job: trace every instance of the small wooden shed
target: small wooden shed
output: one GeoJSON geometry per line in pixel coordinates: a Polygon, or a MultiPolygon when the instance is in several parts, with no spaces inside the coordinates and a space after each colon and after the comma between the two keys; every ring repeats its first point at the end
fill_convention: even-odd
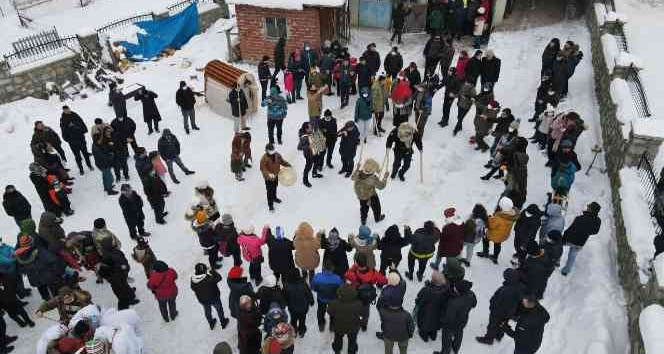
{"type": "Polygon", "coordinates": [[[211,60],[205,67],[204,73],[206,101],[212,110],[216,113],[224,117],[232,118],[232,112],[230,104],[228,101],[229,94],[233,88],[235,82],[243,89],[248,105],[247,114],[250,115],[256,112],[260,103],[259,102],[258,86],[254,75],[222,61],[218,60],[211,60]]]}

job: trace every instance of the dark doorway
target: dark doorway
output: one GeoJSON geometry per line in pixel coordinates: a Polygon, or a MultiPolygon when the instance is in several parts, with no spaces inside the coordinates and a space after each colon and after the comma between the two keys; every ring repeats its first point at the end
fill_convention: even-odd
{"type": "Polygon", "coordinates": [[[496,28],[505,29],[521,29],[525,27],[537,27],[551,25],[569,19],[581,16],[585,10],[587,0],[507,0],[505,15],[503,22],[496,28]]]}

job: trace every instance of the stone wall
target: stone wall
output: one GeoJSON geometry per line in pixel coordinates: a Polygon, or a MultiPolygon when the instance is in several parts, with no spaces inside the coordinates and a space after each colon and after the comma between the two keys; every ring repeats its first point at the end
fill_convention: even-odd
{"type": "MultiPolygon", "coordinates": [[[[230,18],[228,6],[224,1],[216,0],[215,3],[216,6],[209,6],[204,7],[204,11],[199,9],[199,21],[200,31],[204,32],[213,24],[218,20],[222,18],[230,18]]],[[[204,5],[199,4],[199,7],[204,6],[204,5]]]]}
{"type": "Polygon", "coordinates": [[[592,56],[596,95],[600,110],[602,134],[608,175],[610,180],[614,221],[615,237],[617,245],[617,261],[619,278],[624,291],[628,321],[628,330],[632,354],[644,354],[644,349],[639,327],[639,316],[643,308],[663,298],[661,290],[656,284],[654,275],[646,285],[641,284],[636,256],[629,243],[622,212],[622,205],[620,192],[621,182],[619,172],[623,167],[633,165],[633,157],[653,148],[649,137],[642,138],[635,134],[618,119],[616,105],[610,93],[611,80],[624,75],[625,71],[619,68],[610,71],[607,65],[600,37],[606,33],[611,33],[616,30],[615,24],[608,23],[604,24],[593,9],[594,3],[590,1],[591,8],[586,11],[588,25],[591,31],[592,47],[592,56]]]}

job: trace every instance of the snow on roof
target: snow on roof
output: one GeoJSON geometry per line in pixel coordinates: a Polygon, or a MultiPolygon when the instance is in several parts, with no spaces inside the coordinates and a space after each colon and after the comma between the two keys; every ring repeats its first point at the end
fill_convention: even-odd
{"type": "Polygon", "coordinates": [[[646,354],[664,353],[664,334],[661,330],[662,326],[664,326],[664,308],[658,304],[653,304],[642,310],[639,319],[639,325],[644,344],[646,354]]]}
{"type": "Polygon", "coordinates": [[[229,3],[239,5],[249,5],[259,7],[295,10],[302,10],[304,6],[336,7],[343,6],[346,2],[346,0],[230,0],[229,3]]]}

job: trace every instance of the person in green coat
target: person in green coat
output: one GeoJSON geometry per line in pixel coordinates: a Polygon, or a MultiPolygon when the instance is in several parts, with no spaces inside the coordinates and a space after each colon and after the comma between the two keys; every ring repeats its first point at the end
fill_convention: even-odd
{"type": "Polygon", "coordinates": [[[443,33],[445,22],[445,18],[444,14],[440,8],[435,8],[430,12],[428,20],[430,30],[430,34],[435,35],[439,35],[443,33]]]}
{"type": "Polygon", "coordinates": [[[386,131],[381,126],[384,115],[385,108],[388,104],[388,95],[387,90],[385,84],[386,79],[384,75],[380,75],[378,79],[373,82],[371,89],[371,100],[373,112],[375,117],[376,123],[374,127],[374,135],[379,136],[386,131]]]}
{"type": "Polygon", "coordinates": [[[360,140],[366,142],[370,127],[370,123],[372,119],[372,108],[371,99],[368,87],[363,87],[361,90],[360,97],[357,99],[355,108],[354,121],[357,123],[360,134],[360,140]]]}

